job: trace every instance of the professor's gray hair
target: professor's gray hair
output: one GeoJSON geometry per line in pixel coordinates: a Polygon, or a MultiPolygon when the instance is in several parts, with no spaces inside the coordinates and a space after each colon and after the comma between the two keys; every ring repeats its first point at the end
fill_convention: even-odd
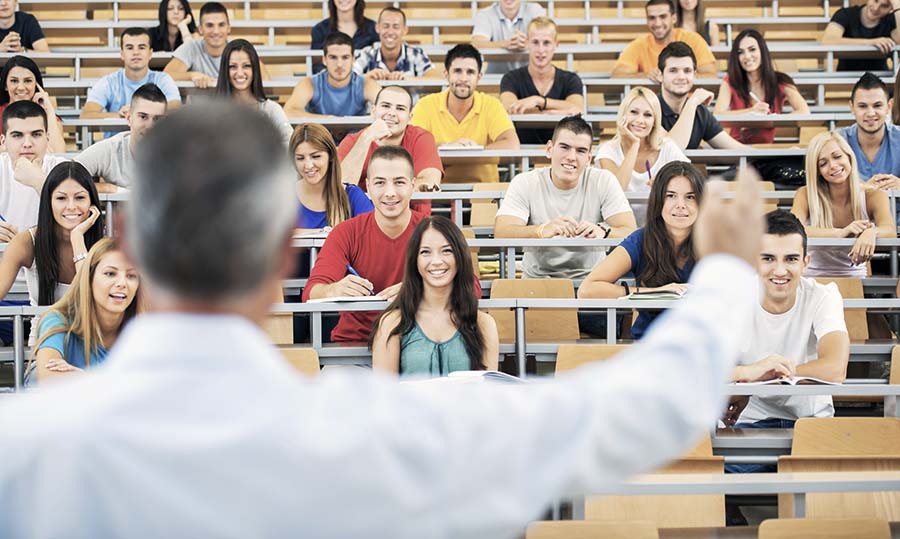
{"type": "Polygon", "coordinates": [[[294,192],[295,173],[291,170],[284,142],[271,121],[254,110],[226,101],[187,106],[173,113],[148,132],[138,149],[137,172],[127,218],[127,239],[131,252],[145,277],[159,289],[186,299],[217,303],[254,291],[276,268],[287,238],[296,221],[297,198],[294,192]]]}

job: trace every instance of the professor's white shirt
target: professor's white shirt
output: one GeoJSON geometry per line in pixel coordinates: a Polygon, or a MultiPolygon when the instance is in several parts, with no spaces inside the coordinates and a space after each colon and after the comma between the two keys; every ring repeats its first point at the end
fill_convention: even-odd
{"type": "Polygon", "coordinates": [[[684,453],[723,411],[723,393],[755,301],[756,275],[747,264],[719,255],[698,264],[691,294],[657,322],[645,339],[618,358],[559,377],[556,381],[523,385],[402,385],[387,377],[362,371],[304,379],[292,371],[255,326],[237,317],[166,314],[147,315],[127,328],[106,364],[77,381],[31,395],[0,398],[0,532],[5,537],[328,537],[423,538],[500,537],[514,534],[556,496],[604,488],[684,453]]]}

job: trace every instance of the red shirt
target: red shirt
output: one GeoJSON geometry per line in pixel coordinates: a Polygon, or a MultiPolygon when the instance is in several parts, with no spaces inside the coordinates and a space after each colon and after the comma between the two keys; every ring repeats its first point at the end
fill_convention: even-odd
{"type": "MultiPolygon", "coordinates": [[[[409,152],[413,160],[415,175],[428,168],[435,168],[443,173],[443,168],[433,135],[425,129],[408,124],[400,145],[409,152]]],[[[345,159],[363,132],[359,131],[345,136],[338,148],[338,155],[341,160],[345,159]]],[[[371,143],[364,162],[358,184],[360,188],[366,191],[367,170],[371,156],[377,147],[376,143],[371,143]]],[[[431,211],[431,201],[413,201],[411,206],[415,210],[430,215],[431,211]]]]}
{"type": "MultiPolygon", "coordinates": [[[[413,210],[411,218],[405,231],[397,238],[391,239],[382,232],[375,220],[375,212],[368,212],[340,223],[330,232],[326,241],[319,253],[301,299],[308,302],[310,289],[317,284],[331,284],[342,279],[348,274],[347,265],[351,265],[362,277],[370,281],[377,293],[392,285],[402,282],[407,243],[415,227],[426,216],[413,210]]],[[[362,312],[343,312],[337,325],[331,335],[333,342],[356,342],[367,341],[379,311],[362,312]]]]}

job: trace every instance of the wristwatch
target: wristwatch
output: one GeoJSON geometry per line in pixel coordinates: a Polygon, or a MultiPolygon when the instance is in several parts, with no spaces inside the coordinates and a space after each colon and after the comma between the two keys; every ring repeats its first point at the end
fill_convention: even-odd
{"type": "Polygon", "coordinates": [[[608,238],[611,231],[611,226],[604,222],[599,222],[598,225],[604,232],[603,239],[608,238]]]}

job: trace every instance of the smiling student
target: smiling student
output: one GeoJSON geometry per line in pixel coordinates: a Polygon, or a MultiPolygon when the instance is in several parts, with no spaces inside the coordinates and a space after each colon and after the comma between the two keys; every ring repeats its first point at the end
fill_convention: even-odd
{"type": "Polygon", "coordinates": [[[372,44],[356,51],[353,67],[354,72],[376,80],[402,80],[410,78],[427,77],[432,78],[441,76],[440,70],[434,66],[428,56],[421,47],[411,45],[405,41],[408,30],[405,13],[400,8],[389,6],[380,12],[376,28],[380,40],[372,44]]]}
{"type": "Polygon", "coordinates": [[[231,28],[227,10],[224,5],[218,2],[208,2],[201,7],[199,18],[199,28],[202,39],[196,39],[184,43],[175,50],[171,59],[163,70],[178,81],[192,81],[197,88],[214,88],[219,74],[220,58],[227,43],[231,28]]]}

